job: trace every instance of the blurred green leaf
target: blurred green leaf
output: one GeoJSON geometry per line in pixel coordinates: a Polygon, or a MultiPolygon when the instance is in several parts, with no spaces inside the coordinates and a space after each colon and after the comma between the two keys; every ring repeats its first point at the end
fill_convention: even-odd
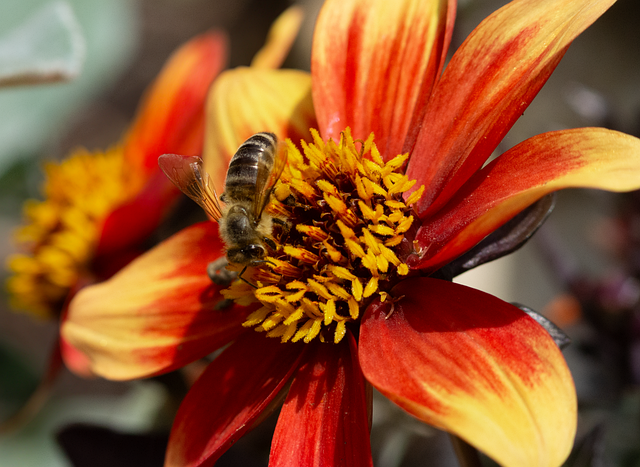
{"type": "Polygon", "coordinates": [[[0,420],[4,420],[19,407],[23,404],[38,384],[38,378],[33,369],[28,366],[27,362],[23,359],[15,352],[4,345],[0,343],[0,420]]]}
{"type": "MultiPolygon", "coordinates": [[[[62,131],[73,112],[114,82],[131,60],[138,42],[137,4],[132,0],[67,0],[74,12],[86,41],[86,58],[80,75],[70,82],[28,86],[17,86],[0,89],[0,175],[18,159],[40,155],[43,159],[48,156],[45,144],[51,143],[52,136],[62,131]]],[[[0,38],[15,29],[15,25],[24,23],[51,0],[3,0],[0,6],[0,38]]]]}
{"type": "Polygon", "coordinates": [[[62,1],[56,1],[46,5],[17,27],[0,37],[0,86],[43,83],[69,80],[76,77],[80,72],[85,55],[86,44],[74,13],[70,5],[62,1]]]}

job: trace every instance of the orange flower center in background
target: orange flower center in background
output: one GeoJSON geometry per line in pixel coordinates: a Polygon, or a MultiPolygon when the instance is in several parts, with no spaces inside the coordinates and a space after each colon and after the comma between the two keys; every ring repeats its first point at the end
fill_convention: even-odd
{"type": "Polygon", "coordinates": [[[267,211],[272,215],[286,221],[289,227],[275,226],[273,235],[278,248],[270,253],[265,264],[247,270],[243,277],[258,288],[237,280],[223,295],[244,306],[257,301],[264,305],[249,316],[244,326],[267,332],[268,337],[279,337],[283,342],[310,341],[317,337],[322,341],[339,343],[344,336],[348,323],[358,320],[364,307],[377,295],[383,301],[391,299],[387,291],[410,271],[402,259],[414,250],[412,242],[405,238],[414,221],[411,205],[417,201],[425,190],[423,186],[404,199],[403,194],[415,185],[415,181],[409,181],[402,171],[408,155],[400,155],[385,163],[373,142],[373,134],[365,141],[354,141],[348,128],[342,135],[339,143],[322,141],[317,131],[312,130],[314,144],[302,143],[304,156],[291,141],[287,141],[288,163],[276,187],[267,211]]]}
{"type": "Polygon", "coordinates": [[[59,312],[68,292],[76,283],[80,275],[87,272],[99,238],[101,224],[107,214],[116,206],[131,196],[137,185],[125,169],[122,147],[115,147],[105,152],[91,153],[83,149],[77,150],[72,156],[60,163],[49,163],[45,165],[44,201],[29,200],[24,207],[25,224],[15,232],[16,241],[25,252],[8,257],[8,267],[15,274],[6,281],[13,307],[26,310],[39,317],[52,317],[59,312]]]}

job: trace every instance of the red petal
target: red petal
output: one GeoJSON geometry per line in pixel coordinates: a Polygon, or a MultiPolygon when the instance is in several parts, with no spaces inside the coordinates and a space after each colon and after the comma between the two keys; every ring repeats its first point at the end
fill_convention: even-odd
{"type": "Polygon", "coordinates": [[[456,6],[456,1],[438,0],[399,0],[392,2],[384,0],[330,0],[325,3],[316,24],[312,54],[313,98],[322,138],[330,137],[337,141],[342,131],[349,125],[355,138],[366,139],[371,132],[375,133],[377,146],[386,160],[401,153],[404,147],[412,147],[417,134],[410,134],[410,129],[423,120],[425,104],[441,71],[450,40],[456,6]]]}
{"type": "Polygon", "coordinates": [[[418,231],[416,239],[425,251],[422,258],[414,257],[409,258],[409,263],[412,268],[436,269],[466,251],[529,205],[548,193],[567,187],[595,188],[613,191],[630,191],[640,188],[640,139],[610,130],[594,128],[585,128],[541,134],[527,140],[508,151],[473,176],[468,182],[434,218],[428,220],[418,231]]]}
{"type": "MultiPolygon", "coordinates": [[[[162,221],[180,194],[171,181],[159,170],[149,180],[135,198],[118,207],[107,216],[102,225],[100,238],[96,250],[97,262],[112,262],[114,254],[122,254],[126,250],[133,250],[149,237],[162,221]]],[[[107,271],[111,269],[108,264],[101,267],[107,271]]]]}
{"type": "Polygon", "coordinates": [[[217,224],[204,222],[185,229],[138,258],[106,282],[82,289],[71,302],[67,316],[62,326],[62,336],[74,347],[89,357],[94,373],[112,379],[132,379],[169,371],[204,356],[227,343],[246,330],[240,326],[252,308],[235,306],[229,308],[215,309],[222,300],[219,287],[213,285],[206,272],[207,264],[223,255],[223,247],[217,235],[217,224]]]}
{"type": "Polygon", "coordinates": [[[91,369],[92,367],[91,362],[87,356],[74,347],[64,338],[60,338],[60,350],[65,366],[75,374],[84,378],[90,378],[95,376],[91,369]]]}
{"type": "Polygon", "coordinates": [[[136,120],[131,127],[125,140],[124,151],[131,167],[139,168],[146,176],[157,171],[157,158],[164,153],[174,153],[192,155],[199,155],[202,149],[204,129],[204,111],[207,93],[212,82],[226,64],[226,38],[221,32],[210,32],[196,37],[185,44],[172,55],[152,85],[147,91],[139,109],[136,120]]]}
{"type": "Polygon", "coordinates": [[[272,444],[269,467],[292,466],[372,466],[364,379],[358,363],[355,339],[349,332],[349,337],[337,345],[319,343],[315,345],[308,360],[297,372],[279,417],[272,444]]]}
{"type": "Polygon", "coordinates": [[[248,332],[234,343],[212,362],[190,390],[180,407],[173,425],[164,466],[188,467],[213,464],[228,448],[253,426],[262,413],[267,409],[290,378],[304,352],[304,345],[283,344],[278,340],[253,332],[248,332]]]}
{"type": "Polygon", "coordinates": [[[488,158],[546,81],[573,40],[602,14],[616,0],[560,0],[549,2],[538,2],[527,0],[515,0],[496,12],[477,27],[454,55],[433,93],[407,171],[410,180],[417,179],[416,188],[425,184],[426,190],[417,205],[417,211],[421,218],[441,207],[488,158]]]}
{"type": "Polygon", "coordinates": [[[567,456],[572,446],[576,427],[576,394],[569,370],[557,346],[545,330],[519,309],[485,293],[453,283],[429,278],[418,278],[404,281],[391,291],[395,297],[404,297],[394,304],[394,311],[390,314],[391,304],[376,302],[366,310],[360,332],[359,358],[365,377],[380,391],[411,414],[428,423],[457,435],[487,454],[503,466],[523,467],[558,466],[567,456]]]}
{"type": "Polygon", "coordinates": [[[251,65],[252,68],[267,68],[276,69],[280,67],[289,53],[299,31],[304,17],[304,13],[303,8],[297,5],[293,5],[286,10],[275,20],[270,29],[265,44],[256,54],[252,60],[251,65]]]}

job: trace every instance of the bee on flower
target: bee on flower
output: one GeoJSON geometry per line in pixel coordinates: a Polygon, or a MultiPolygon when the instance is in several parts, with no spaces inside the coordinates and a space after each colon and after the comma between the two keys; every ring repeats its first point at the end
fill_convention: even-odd
{"type": "MultiPolygon", "coordinates": [[[[571,376],[559,349],[546,330],[518,308],[482,292],[445,280],[496,231],[519,226],[521,212],[536,227],[543,218],[546,196],[559,189],[578,186],[618,191],[640,189],[640,140],[621,133],[595,128],[556,131],[529,138],[487,164],[492,152],[553,71],[572,41],[610,6],[615,0],[514,0],[481,22],[443,68],[457,7],[454,0],[326,0],[317,21],[313,43],[311,72],[254,67],[222,72],[210,92],[203,160],[163,157],[162,166],[183,189],[188,184],[177,168],[196,167],[201,176],[196,184],[200,191],[221,186],[236,150],[255,133],[269,132],[285,143],[286,163],[265,202],[250,201],[262,216],[243,216],[247,222],[258,222],[264,214],[278,221],[258,235],[260,252],[251,260],[234,260],[234,240],[212,220],[189,227],[140,257],[106,282],[83,289],[71,302],[61,335],[87,356],[95,373],[118,381],[169,372],[224,347],[192,387],[175,417],[165,461],[166,466],[212,465],[234,442],[283,400],[270,452],[270,465],[372,465],[369,431],[372,386],[416,418],[454,434],[505,466],[560,466],[573,444],[576,426],[576,394],[571,376]],[[243,279],[228,285],[212,282],[206,267],[226,256],[243,279]]],[[[232,196],[228,206],[208,211],[225,225],[225,213],[236,205],[232,196]]]]}

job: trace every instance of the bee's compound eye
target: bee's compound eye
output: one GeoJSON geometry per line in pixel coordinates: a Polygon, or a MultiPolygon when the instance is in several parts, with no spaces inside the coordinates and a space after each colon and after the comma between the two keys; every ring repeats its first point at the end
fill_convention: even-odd
{"type": "Polygon", "coordinates": [[[261,245],[255,244],[248,245],[242,250],[247,259],[254,260],[263,258],[265,255],[265,249],[261,245]]]}

